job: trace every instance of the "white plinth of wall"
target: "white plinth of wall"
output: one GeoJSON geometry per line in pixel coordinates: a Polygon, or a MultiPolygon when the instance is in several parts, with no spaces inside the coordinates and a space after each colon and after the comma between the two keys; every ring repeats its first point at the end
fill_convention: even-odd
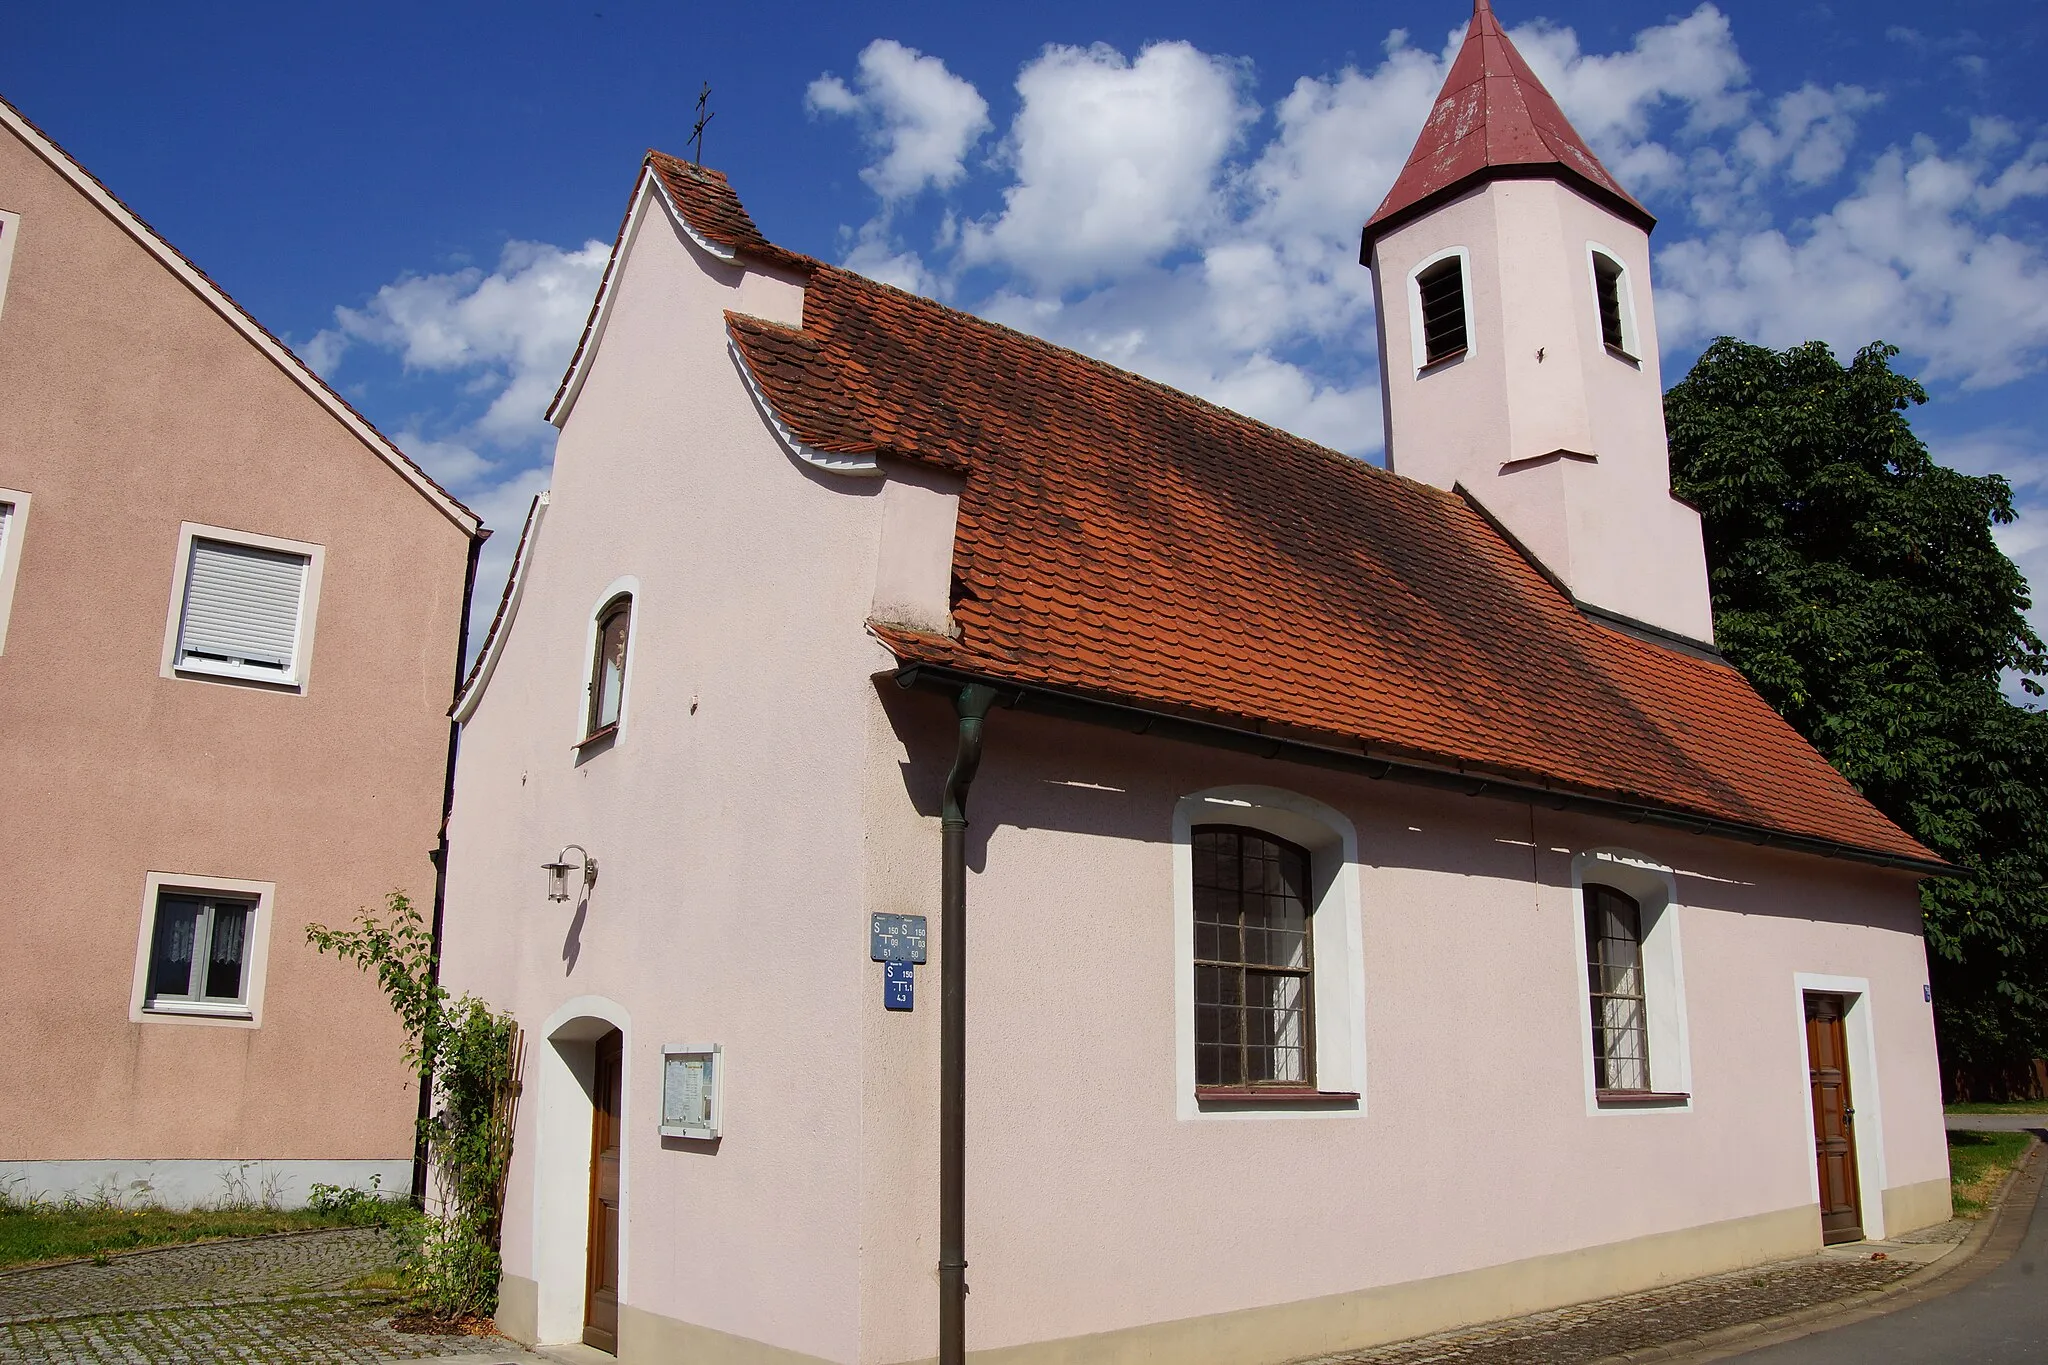
{"type": "Polygon", "coordinates": [[[294,1208],[305,1206],[316,1183],[402,1196],[411,1189],[412,1161],[408,1154],[384,1159],[340,1160],[188,1159],[107,1159],[0,1161],[0,1194],[11,1201],[107,1203],[123,1207],[159,1206],[178,1209],[247,1205],[294,1208]]]}

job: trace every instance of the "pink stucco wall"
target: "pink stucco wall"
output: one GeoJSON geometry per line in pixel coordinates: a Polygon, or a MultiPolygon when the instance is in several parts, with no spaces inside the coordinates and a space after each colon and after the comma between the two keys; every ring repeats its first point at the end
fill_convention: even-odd
{"type": "Polygon", "coordinates": [[[1647,234],[1562,185],[1545,179],[1491,181],[1375,242],[1374,289],[1385,339],[1388,451],[1395,471],[1441,487],[1462,483],[1583,600],[1696,639],[1711,639],[1711,612],[1698,514],[1671,497],[1647,234]],[[1414,363],[1409,274],[1422,262],[1457,246],[1465,249],[1469,266],[1471,348],[1466,358],[1418,376],[1414,363]],[[1595,242],[1625,266],[1639,341],[1636,362],[1615,357],[1602,342],[1587,247],[1595,242]],[[1595,457],[1598,463],[1569,459],[1514,467],[1562,449],[1595,457]]]}
{"type": "MultiPolygon", "coordinates": [[[[618,1005],[627,1047],[623,1300],[667,1316],[829,1358],[852,1359],[858,1336],[862,948],[863,737],[880,649],[865,633],[882,518],[883,480],[820,473],[791,459],[762,420],[727,353],[724,309],[798,322],[800,286],[719,262],[688,243],[653,205],[620,275],[604,338],[559,442],[551,499],[518,615],[488,690],[465,728],[452,827],[446,980],[514,1011],[530,1031],[530,1063],[504,1240],[507,1273],[548,1282],[547,1256],[581,1226],[551,1224],[536,1211],[535,1191],[577,1165],[547,1166],[546,1022],[572,1000],[591,996],[618,1005]],[[715,1150],[656,1137],[662,1043],[722,1042],[727,1065],[726,1138],[715,1150]],[[636,608],[624,714],[617,744],[578,759],[593,612],[628,578],[636,608]],[[539,866],[570,840],[586,845],[601,871],[586,905],[548,903],[539,866]]],[[[566,1291],[581,1310],[580,1260],[566,1291]]]]}
{"type": "MultiPolygon", "coordinates": [[[[998,711],[973,799],[969,863],[969,1347],[990,1348],[1300,1300],[1813,1205],[1815,1196],[1796,971],[1868,979],[1883,1097],[1874,1122],[1889,1187],[1941,1180],[1946,1167],[1913,884],[1899,874],[1359,779],[998,711]],[[1362,1114],[1188,1118],[1177,1078],[1174,814],[1183,797],[1230,783],[1285,789],[1325,803],[1356,828],[1365,1054],[1362,1114]],[[1692,1103],[1680,1112],[1590,1113],[1573,856],[1609,847],[1675,869],[1692,1103]]],[[[945,703],[874,678],[889,662],[860,626],[896,580],[891,526],[943,526],[945,515],[890,518],[881,479],[824,474],[792,458],[761,418],[725,351],[724,308],[796,321],[799,286],[709,258],[652,209],[633,238],[595,359],[562,437],[552,494],[515,626],[465,734],[453,826],[446,979],[518,1014],[531,1039],[506,1228],[508,1303],[539,1290],[542,1338],[571,1338],[580,1324],[588,1101],[574,1060],[604,1026],[626,1032],[624,1302],[629,1309],[825,1359],[881,1363],[929,1357],[935,1345],[937,938],[914,1013],[885,1013],[865,938],[869,912],[938,913],[937,795],[953,747],[945,703]],[[637,593],[625,723],[615,746],[577,755],[593,612],[623,585],[637,593]],[[662,1043],[721,1043],[728,1074],[722,1139],[714,1146],[657,1137],[662,1043]],[[601,866],[588,899],[548,903],[539,866],[573,840],[601,866]]]]}
{"type": "MultiPolygon", "coordinates": [[[[1331,774],[997,711],[974,792],[970,896],[969,1178],[970,1348],[994,1347],[1340,1293],[1813,1204],[1814,1159],[1795,971],[1868,978],[1875,1012],[1887,1186],[1944,1179],[1946,1162],[1917,900],[1909,878],[1832,862],[1331,774]],[[1367,1080],[1363,1117],[1177,1118],[1170,817],[1181,796],[1236,782],[1285,788],[1331,804],[1358,828],[1366,987],[1367,1080]],[[1693,1100],[1689,1112],[1587,1113],[1571,854],[1615,847],[1676,869],[1693,1100]]],[[[931,1146],[929,1108],[910,1100],[913,1117],[867,1160],[896,1179],[869,1197],[905,1216],[872,1228],[864,1360],[909,1360],[934,1350],[928,1301],[931,1146]]],[[[908,813],[935,788],[950,741],[943,701],[915,696],[892,706],[909,766],[898,780],[892,865],[906,903],[922,894],[937,856],[934,821],[908,813]]],[[[930,1043],[913,1023],[875,1011],[869,1025],[919,1062],[928,1091],[930,1043]]],[[[871,1123],[903,1102],[893,1086],[870,1095],[871,1123]]]]}
{"type": "Polygon", "coordinates": [[[22,215],[0,327],[0,484],[32,495],[0,672],[0,845],[9,850],[8,949],[1,957],[0,1160],[169,1159],[358,1160],[407,1158],[416,1096],[394,1019],[371,980],[306,946],[307,922],[341,923],[398,888],[430,906],[468,536],[17,137],[0,130],[0,207],[22,215]],[[310,683],[303,696],[223,682],[159,676],[181,521],[316,543],[325,553],[310,683]],[[256,1027],[130,1017],[147,875],[153,871],[275,883],[262,1014],[256,1027]]]}

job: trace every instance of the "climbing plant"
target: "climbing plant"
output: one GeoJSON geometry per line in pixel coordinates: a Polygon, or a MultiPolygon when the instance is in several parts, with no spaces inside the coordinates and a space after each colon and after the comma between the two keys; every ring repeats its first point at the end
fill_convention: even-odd
{"type": "Polygon", "coordinates": [[[310,925],[306,936],[315,947],[374,974],[406,1031],[406,1058],[429,1087],[432,1102],[418,1132],[429,1154],[434,1193],[426,1208],[398,1224],[401,1279],[416,1312],[431,1318],[454,1320],[495,1312],[500,1267],[499,1230],[522,1057],[521,1033],[514,1021],[472,996],[453,997],[438,983],[432,931],[407,895],[389,893],[384,915],[363,911],[350,929],[310,925]]]}

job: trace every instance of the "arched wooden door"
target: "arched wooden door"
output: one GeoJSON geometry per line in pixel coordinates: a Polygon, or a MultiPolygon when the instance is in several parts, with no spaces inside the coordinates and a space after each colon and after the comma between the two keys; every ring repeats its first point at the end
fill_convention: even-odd
{"type": "Polygon", "coordinates": [[[1829,1244],[1863,1239],[1853,1118],[1854,1114],[1847,1059],[1846,1002],[1841,995],[1812,993],[1804,995],[1811,1095],[1818,1168],[1823,1241],[1829,1244]]]}
{"type": "Polygon", "coordinates": [[[585,1318],[582,1340],[586,1345],[617,1354],[620,1196],[622,1035],[614,1029],[595,1043],[585,1318]]]}

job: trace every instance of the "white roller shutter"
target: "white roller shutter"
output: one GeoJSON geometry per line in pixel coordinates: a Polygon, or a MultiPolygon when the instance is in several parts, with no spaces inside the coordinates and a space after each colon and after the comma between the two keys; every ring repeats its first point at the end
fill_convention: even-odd
{"type": "Polygon", "coordinates": [[[307,564],[306,557],[249,546],[194,538],[192,542],[178,646],[180,662],[239,665],[252,672],[289,678],[295,675],[295,652],[307,564]]]}

